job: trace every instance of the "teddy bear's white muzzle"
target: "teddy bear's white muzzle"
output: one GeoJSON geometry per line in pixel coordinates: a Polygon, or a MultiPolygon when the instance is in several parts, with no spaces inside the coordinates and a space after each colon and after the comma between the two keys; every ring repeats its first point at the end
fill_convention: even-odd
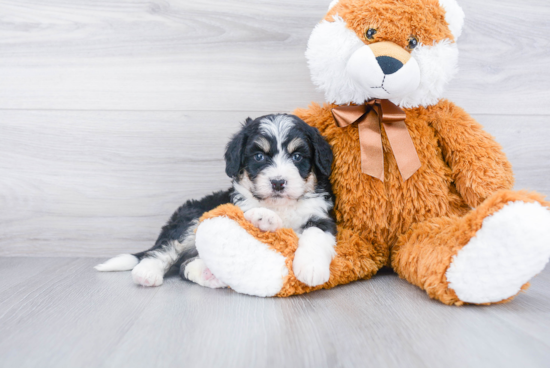
{"type": "Polygon", "coordinates": [[[356,50],[349,59],[346,67],[348,74],[357,86],[368,91],[368,94],[374,98],[381,98],[386,99],[403,97],[415,91],[420,86],[420,69],[416,60],[411,58],[405,63],[387,56],[377,56],[369,46],[365,45],[356,50]]]}

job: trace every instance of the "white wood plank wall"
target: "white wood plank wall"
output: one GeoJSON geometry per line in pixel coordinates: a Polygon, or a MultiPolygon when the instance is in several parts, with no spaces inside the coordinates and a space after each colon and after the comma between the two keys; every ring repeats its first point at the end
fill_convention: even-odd
{"type": "MultiPolygon", "coordinates": [[[[286,112],[324,98],[311,85],[303,53],[310,31],[322,17],[330,0],[192,0],[0,0],[0,255],[83,256],[104,256],[143,249],[153,242],[161,225],[181,202],[230,185],[223,171],[222,152],[228,138],[245,118],[273,112],[286,112]]],[[[446,94],[478,119],[501,142],[515,167],[518,189],[531,189],[550,194],[550,4],[547,0],[460,0],[467,16],[465,31],[459,43],[462,69],[446,94]]]]}

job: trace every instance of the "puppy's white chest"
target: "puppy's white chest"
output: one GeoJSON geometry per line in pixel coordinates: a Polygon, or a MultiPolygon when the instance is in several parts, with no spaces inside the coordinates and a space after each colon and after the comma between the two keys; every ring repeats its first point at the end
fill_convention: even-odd
{"type": "Polygon", "coordinates": [[[313,217],[324,218],[329,210],[327,202],[321,197],[312,198],[306,199],[285,205],[279,206],[268,207],[279,215],[283,222],[283,227],[288,228],[292,228],[296,233],[301,233],[303,226],[313,217]]]}

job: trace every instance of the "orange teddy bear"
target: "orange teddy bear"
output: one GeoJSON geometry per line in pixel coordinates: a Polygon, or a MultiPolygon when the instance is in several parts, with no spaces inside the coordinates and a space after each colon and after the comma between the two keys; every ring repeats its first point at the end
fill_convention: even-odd
{"type": "Polygon", "coordinates": [[[231,205],[224,205],[204,215],[196,234],[196,245],[202,259],[216,277],[238,292],[261,296],[289,296],[372,277],[382,266],[392,267],[400,277],[425,290],[430,297],[449,305],[501,303],[508,301],[528,286],[528,281],[542,270],[550,257],[550,206],[539,194],[513,191],[513,175],[511,167],[500,147],[464,110],[441,98],[443,87],[455,75],[458,56],[456,43],[463,25],[464,14],[455,0],[341,0],[332,2],[326,16],[313,30],[306,53],[313,81],[324,92],[328,103],[297,110],[295,114],[322,133],[333,147],[334,159],[331,181],[336,198],[335,210],[338,227],[336,255],[331,264],[329,281],[321,285],[307,285],[296,279],[291,265],[299,239],[290,228],[270,233],[261,232],[245,220],[240,209],[231,205]]]}

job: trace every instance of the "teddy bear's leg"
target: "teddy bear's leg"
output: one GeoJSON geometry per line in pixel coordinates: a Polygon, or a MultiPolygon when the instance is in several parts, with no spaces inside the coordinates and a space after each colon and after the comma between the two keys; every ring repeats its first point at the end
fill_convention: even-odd
{"type": "Polygon", "coordinates": [[[501,191],[488,198],[483,204],[463,217],[445,217],[432,219],[415,225],[398,240],[392,251],[392,267],[403,278],[427,291],[429,296],[450,305],[460,305],[465,303],[480,304],[496,303],[509,301],[523,289],[528,288],[528,281],[542,270],[550,257],[550,212],[548,205],[538,194],[521,192],[501,191]]]}
{"type": "Polygon", "coordinates": [[[196,244],[200,257],[214,275],[237,292],[262,297],[274,296],[282,289],[284,280],[288,274],[285,257],[270,248],[266,243],[262,242],[245,230],[237,220],[223,216],[219,216],[204,221],[199,225],[196,235],[196,244]]]}
{"type": "MultiPolygon", "coordinates": [[[[299,245],[299,237],[290,229],[280,229],[275,232],[263,232],[247,221],[239,209],[231,205],[224,205],[206,214],[197,230],[196,237],[196,244],[200,257],[204,264],[220,282],[241,293],[258,296],[274,296],[285,297],[304,293],[323,288],[329,288],[356,280],[368,278],[375,274],[389,259],[389,250],[381,244],[375,246],[361,237],[359,232],[339,227],[337,236],[336,257],[331,261],[329,281],[324,284],[312,287],[306,285],[295,278],[293,270],[294,255],[299,245]]],[[[200,277],[204,273],[197,272],[200,277]]],[[[198,272],[203,269],[197,267],[198,272]]]]}

